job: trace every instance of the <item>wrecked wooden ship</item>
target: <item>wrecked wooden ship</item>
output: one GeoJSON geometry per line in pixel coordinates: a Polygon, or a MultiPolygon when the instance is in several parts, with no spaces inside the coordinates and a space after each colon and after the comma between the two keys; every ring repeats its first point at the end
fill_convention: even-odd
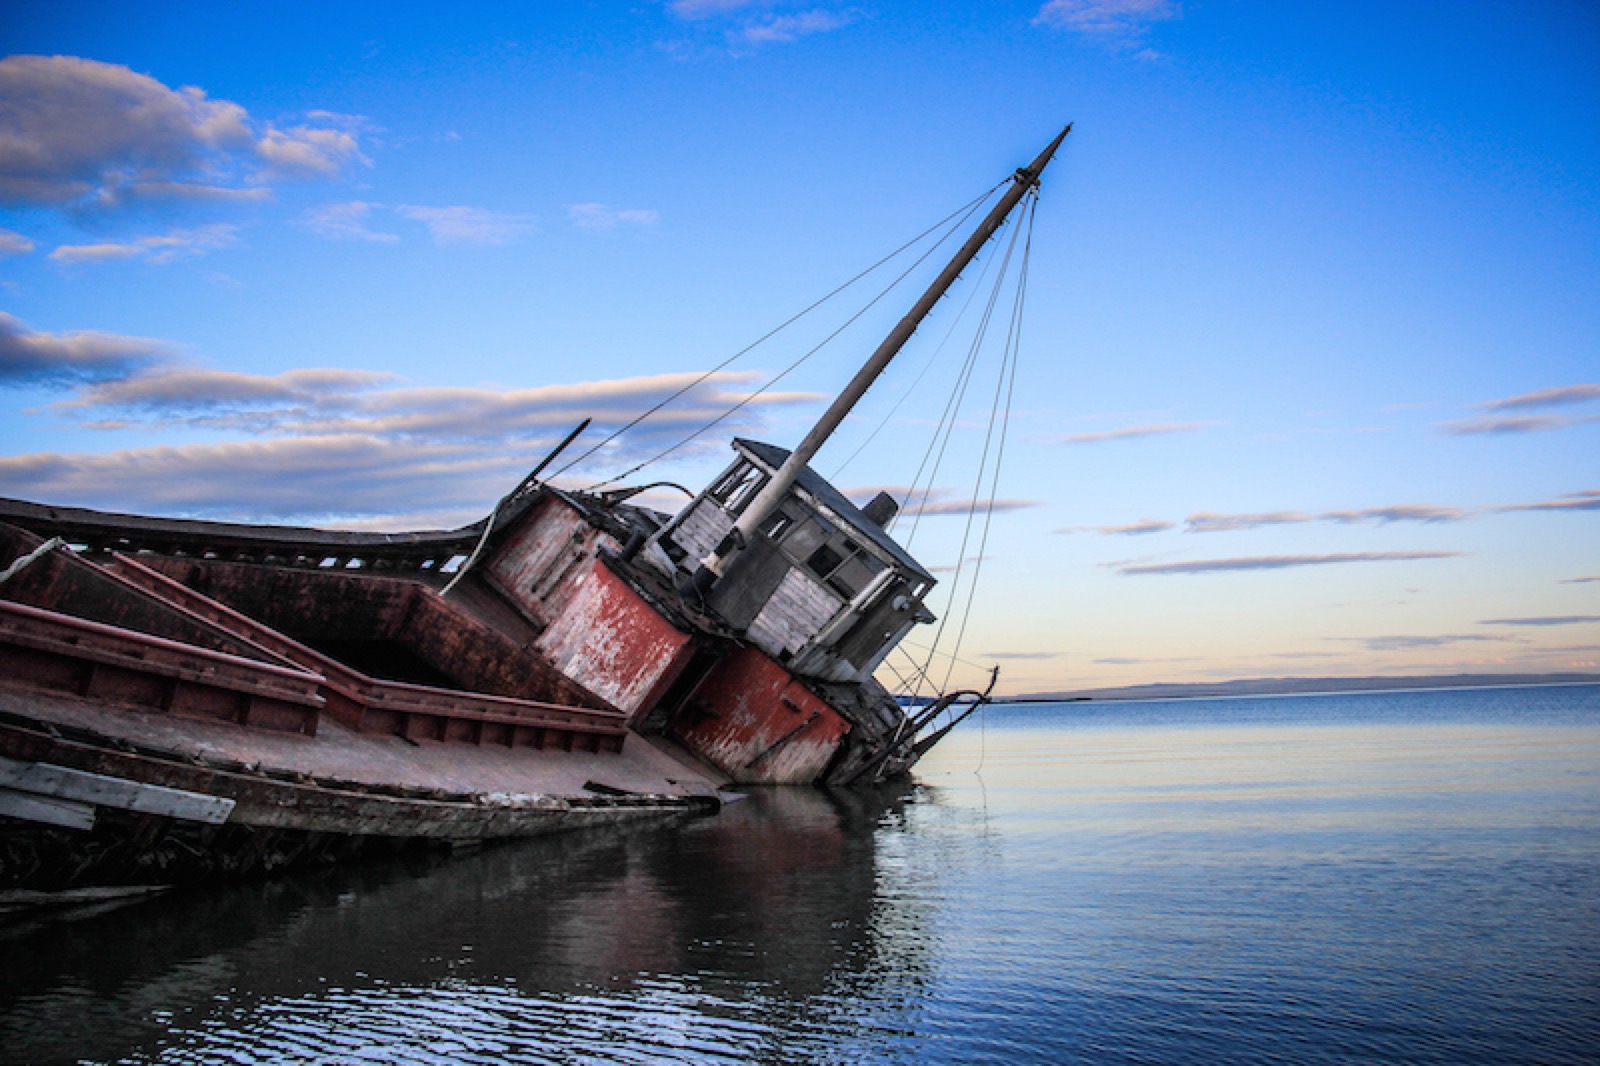
{"type": "Polygon", "coordinates": [[[986,694],[949,692],[930,705],[901,706],[872,675],[911,628],[934,618],[923,602],[936,579],[884,531],[898,504],[885,493],[859,508],[807,464],[960,273],[1037,183],[1065,129],[1010,185],[964,245],[795,449],[735,439],[733,463],[673,517],[630,503],[631,491],[569,491],[530,476],[484,520],[455,531],[378,534],[145,517],[0,499],[0,888],[12,893],[179,880],[266,870],[423,841],[465,843],[715,810],[738,784],[859,785],[901,775],[951,726],[932,727],[952,701],[981,702],[986,694]]]}

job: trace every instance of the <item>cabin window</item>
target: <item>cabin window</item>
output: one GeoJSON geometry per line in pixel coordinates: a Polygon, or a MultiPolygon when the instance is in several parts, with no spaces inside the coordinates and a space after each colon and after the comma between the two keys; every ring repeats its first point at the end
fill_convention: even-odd
{"type": "Polygon", "coordinates": [[[884,563],[859,550],[855,555],[845,560],[826,581],[831,587],[848,599],[852,599],[874,579],[884,568],[884,563]]]}
{"type": "Polygon", "coordinates": [[[819,547],[805,560],[807,568],[837,593],[846,599],[852,599],[884,568],[884,564],[866,552],[861,545],[847,538],[838,538],[819,547]]]}
{"type": "Polygon", "coordinates": [[[777,540],[783,536],[794,524],[794,517],[781,510],[768,517],[760,527],[760,531],[770,539],[777,540]]]}
{"type": "Polygon", "coordinates": [[[749,461],[745,460],[739,462],[712,486],[707,494],[731,514],[739,514],[766,482],[766,475],[749,461]]]}
{"type": "Polygon", "coordinates": [[[827,545],[823,545],[815,550],[806,560],[806,565],[816,576],[825,580],[845,561],[834,549],[827,545]]]}
{"type": "Polygon", "coordinates": [[[817,516],[813,515],[800,522],[782,541],[783,547],[790,556],[799,561],[807,560],[818,549],[828,542],[835,532],[832,526],[817,516]]]}

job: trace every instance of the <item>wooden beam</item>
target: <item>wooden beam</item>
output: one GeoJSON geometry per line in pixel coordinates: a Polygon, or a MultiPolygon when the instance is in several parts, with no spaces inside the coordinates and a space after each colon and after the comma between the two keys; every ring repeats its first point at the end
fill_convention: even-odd
{"type": "Polygon", "coordinates": [[[30,763],[0,757],[0,788],[12,790],[13,795],[26,794],[34,799],[59,800],[165,816],[208,824],[223,824],[236,806],[234,800],[86,772],[44,763],[30,763]]]}

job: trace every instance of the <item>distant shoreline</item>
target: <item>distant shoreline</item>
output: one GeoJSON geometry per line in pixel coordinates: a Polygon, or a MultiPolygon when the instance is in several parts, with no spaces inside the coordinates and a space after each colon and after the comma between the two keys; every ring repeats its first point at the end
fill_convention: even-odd
{"type": "Polygon", "coordinates": [[[1028,694],[996,698],[993,702],[1006,704],[1158,699],[1214,698],[1324,694],[1410,690],[1600,684],[1600,674],[1561,673],[1557,674],[1471,674],[1403,676],[1241,679],[1215,683],[1162,683],[1028,694]]]}

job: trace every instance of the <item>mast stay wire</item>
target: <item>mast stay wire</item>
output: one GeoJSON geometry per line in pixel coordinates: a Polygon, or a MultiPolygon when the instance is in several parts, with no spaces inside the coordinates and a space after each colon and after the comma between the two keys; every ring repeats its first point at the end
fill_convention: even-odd
{"type": "MultiPolygon", "coordinates": [[[[1015,322],[1008,328],[1007,348],[997,380],[996,397],[991,410],[990,421],[980,462],[973,498],[967,512],[961,543],[950,587],[950,595],[934,636],[928,656],[921,671],[924,678],[931,682],[932,659],[941,642],[952,612],[955,608],[966,561],[966,553],[977,508],[977,497],[981,489],[989,453],[993,440],[994,421],[998,407],[999,397],[1006,379],[1006,366],[1010,358],[1009,343],[1015,327],[1015,322]]],[[[974,356],[987,335],[987,329],[1004,282],[1009,264],[1024,226],[1020,225],[1013,230],[1002,267],[987,305],[979,333],[974,339],[973,351],[974,356]]],[[[954,428],[954,418],[945,433],[944,443],[939,452],[939,459],[929,477],[929,481],[923,497],[924,503],[931,492],[933,481],[954,428]]],[[[955,661],[952,655],[950,666],[946,672],[945,685],[953,669],[955,661]]],[[[972,589],[966,606],[970,612],[972,589]]],[[[912,697],[920,695],[920,684],[912,697]]],[[[912,536],[918,527],[913,524],[912,536]]],[[[1028,217],[1031,230],[1031,213],[1028,217]]],[[[1036,203],[1036,194],[1029,192],[1034,198],[1036,203]]],[[[1014,300],[1014,314],[1017,307],[1014,300]]],[[[919,507],[918,521],[921,516],[919,507]]]]}
{"type": "Polygon", "coordinates": [[[970,345],[965,364],[913,480],[908,500],[908,511],[914,509],[909,505],[918,488],[922,484],[922,495],[916,506],[911,528],[904,541],[907,549],[913,544],[956,425],[983,345],[1014,254],[1019,227],[1013,229],[995,281],[970,345]],[[925,470],[929,476],[924,486],[921,480],[925,470]],[[933,462],[932,469],[927,468],[930,458],[933,462]]]}
{"type": "MultiPolygon", "coordinates": [[[[782,331],[874,272],[959,216],[958,226],[1010,179],[1005,179],[934,224],[777,326],[611,433],[552,474],[551,479],[558,477],[588,459],[618,438],[782,331]]],[[[934,247],[948,239],[948,234],[937,241],[934,247]]],[[[599,484],[610,484],[626,474],[599,484]]]]}
{"type": "Polygon", "coordinates": [[[889,527],[892,531],[908,511],[915,510],[911,528],[904,542],[908,550],[914,542],[924,511],[950,441],[979,355],[1009,268],[1018,230],[1014,228],[1004,256],[1000,260],[1000,268],[969,347],[966,359],[908,491],[906,508],[891,520],[889,527]],[[928,474],[928,480],[914,508],[912,503],[925,470],[928,474]],[[934,459],[932,470],[928,470],[929,459],[934,459]]]}
{"type": "MultiPolygon", "coordinates": [[[[1024,240],[1011,321],[991,415],[989,435],[994,433],[997,411],[999,415],[999,433],[995,462],[991,472],[989,493],[979,544],[962,619],[941,688],[947,690],[966,632],[980,579],[998,491],[998,483],[1008,436],[1020,351],[1022,325],[1031,256],[1031,243],[1038,199],[1035,194],[1028,207],[1027,235],[1024,240]],[[1000,410],[1001,382],[1005,385],[1004,409],[1000,410]]],[[[975,503],[983,481],[983,462],[980,466],[974,492],[975,503]]],[[[986,436],[985,455],[989,449],[986,436]]]]}
{"type": "Polygon", "coordinates": [[[912,395],[936,363],[965,317],[977,295],[982,291],[984,282],[997,257],[986,257],[976,283],[972,285],[960,310],[952,320],[949,328],[914,380],[903,392],[885,416],[859,446],[829,476],[829,481],[835,481],[872,442],[887,425],[900,408],[912,395]]]}
{"type": "MultiPolygon", "coordinates": [[[[952,234],[956,233],[987,197],[987,193],[984,198],[971,203],[965,215],[953,222],[947,233],[936,241],[869,302],[822,340],[776,375],[711,420],[657,454],[609,478],[586,487],[585,491],[592,491],[618,482],[648,467],[688,444],[736,413],[784,379],[866,314],[869,310],[888,295],[937,250],[952,234]]],[[[703,381],[714,369],[701,377],[703,381]]]]}

